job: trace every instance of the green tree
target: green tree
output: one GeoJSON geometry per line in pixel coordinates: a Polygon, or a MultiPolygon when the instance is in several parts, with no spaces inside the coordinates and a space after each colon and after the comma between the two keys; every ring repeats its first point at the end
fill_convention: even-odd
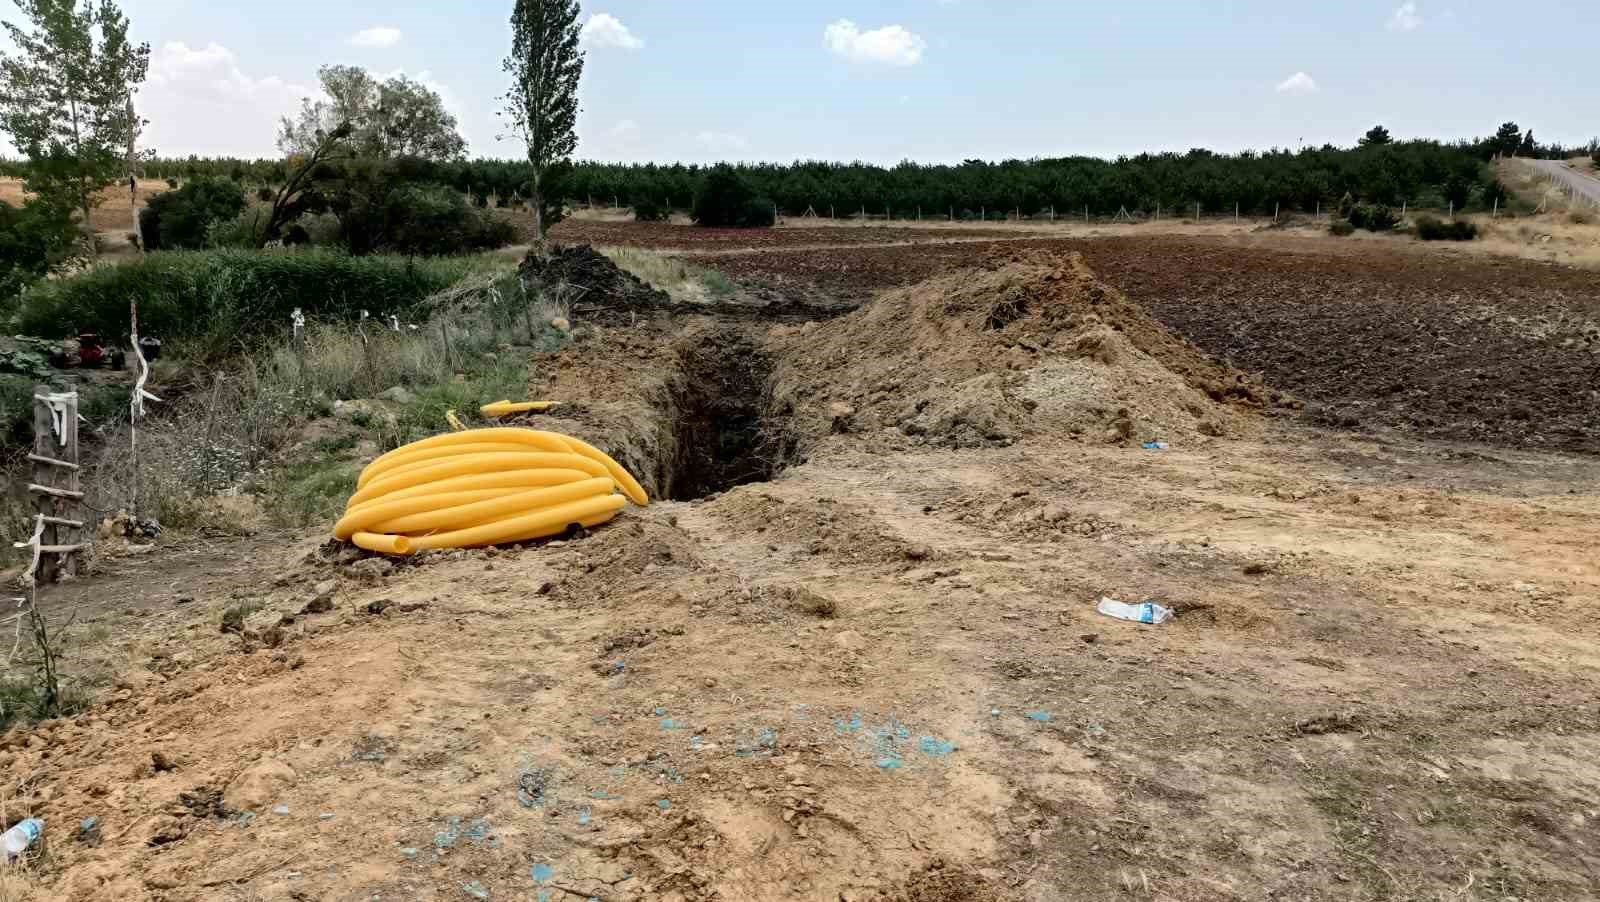
{"type": "Polygon", "coordinates": [[[10,298],[23,288],[41,278],[69,257],[76,231],[70,208],[54,205],[39,198],[30,198],[19,208],[0,202],[0,297],[10,298]]]}
{"type": "Polygon", "coordinates": [[[1522,142],[1520,127],[1514,122],[1505,122],[1498,128],[1492,140],[1491,145],[1497,153],[1506,156],[1513,156],[1517,154],[1522,142]]]}
{"type": "Polygon", "coordinates": [[[1523,136],[1521,144],[1518,151],[1520,155],[1527,157],[1533,157],[1537,156],[1538,146],[1535,140],[1533,131],[1530,128],[1523,136]]]}
{"type": "Polygon", "coordinates": [[[1363,137],[1358,141],[1359,146],[1390,145],[1393,140],[1389,131],[1380,124],[1367,131],[1363,137]]]}
{"type": "Polygon", "coordinates": [[[127,152],[143,122],[133,111],[132,99],[148,68],[149,46],[128,42],[128,20],[111,0],[19,0],[16,1],[28,24],[3,23],[16,52],[0,54],[0,128],[11,134],[14,143],[30,160],[26,188],[52,205],[78,210],[87,230],[90,211],[98,202],[98,192],[124,173],[127,152]]]}
{"type": "Polygon", "coordinates": [[[733,168],[725,164],[717,167],[707,174],[703,183],[694,196],[692,215],[698,225],[710,227],[764,227],[774,225],[774,214],[771,200],[758,196],[748,182],[733,168]]]}
{"type": "Polygon", "coordinates": [[[446,110],[439,94],[401,74],[381,82],[359,67],[330,64],[317,70],[325,96],[319,99],[303,98],[300,113],[294,118],[281,119],[278,145],[287,154],[311,155],[320,144],[319,135],[330,134],[347,122],[351,127],[349,141],[353,154],[375,158],[414,157],[438,161],[458,160],[464,156],[466,143],[457,131],[457,119],[446,110]]]}
{"type": "Polygon", "coordinates": [[[528,193],[534,213],[537,239],[542,240],[551,222],[547,222],[547,198],[555,196],[557,187],[547,177],[569,161],[578,144],[574,129],[578,108],[577,92],[585,59],[579,47],[578,4],[575,0],[516,0],[511,19],[513,37],[511,54],[503,62],[504,71],[512,77],[512,86],[503,98],[505,106],[501,114],[513,136],[525,143],[532,170],[528,193]]]}

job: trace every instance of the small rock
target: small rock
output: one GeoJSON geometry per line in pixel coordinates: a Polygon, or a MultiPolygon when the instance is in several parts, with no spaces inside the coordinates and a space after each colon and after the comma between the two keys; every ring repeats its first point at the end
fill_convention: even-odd
{"type": "Polygon", "coordinates": [[[160,676],[150,670],[140,667],[134,667],[122,674],[117,683],[117,688],[135,690],[141,689],[164,682],[160,676]]]}
{"type": "Polygon", "coordinates": [[[334,610],[335,605],[331,594],[323,595],[319,594],[303,606],[300,613],[304,615],[324,613],[334,610]]]}
{"type": "Polygon", "coordinates": [[[1053,523],[1058,523],[1067,520],[1071,518],[1071,511],[1063,505],[1056,504],[1052,504],[1043,509],[1041,519],[1046,522],[1053,523]]]}
{"type": "Polygon", "coordinates": [[[290,808],[286,805],[281,805],[273,806],[272,813],[276,815],[286,815],[290,814],[290,808]]]}
{"type": "Polygon", "coordinates": [[[376,581],[390,574],[394,568],[393,562],[383,557],[370,557],[359,560],[348,566],[347,572],[356,578],[368,581],[376,581]]]}
{"type": "Polygon", "coordinates": [[[293,785],[298,779],[297,773],[287,764],[275,758],[264,758],[243,771],[229,783],[224,793],[224,799],[229,808],[240,811],[262,808],[284,788],[293,785]]]}
{"type": "Polygon", "coordinates": [[[864,637],[856,631],[845,630],[834,636],[834,643],[844,650],[858,652],[864,649],[866,644],[864,637]]]}
{"type": "Polygon", "coordinates": [[[369,602],[365,609],[368,614],[377,615],[381,615],[389,607],[394,603],[389,598],[380,598],[369,602]]]}
{"type": "Polygon", "coordinates": [[[933,556],[934,550],[931,546],[924,544],[910,545],[904,550],[905,557],[910,560],[917,561],[927,560],[933,556]]]}

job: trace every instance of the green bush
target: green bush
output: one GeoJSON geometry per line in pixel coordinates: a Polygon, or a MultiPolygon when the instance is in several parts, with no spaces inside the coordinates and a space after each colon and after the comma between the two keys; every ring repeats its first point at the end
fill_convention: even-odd
{"type": "Polygon", "coordinates": [[[234,181],[224,178],[200,178],[192,181],[175,191],[166,192],[151,198],[140,214],[140,226],[145,250],[180,249],[197,249],[205,246],[209,227],[213,221],[234,219],[245,209],[246,203],[242,188],[234,181]]]}
{"type": "Polygon", "coordinates": [[[58,208],[39,200],[28,200],[19,208],[0,202],[0,297],[11,297],[24,287],[41,278],[57,265],[72,255],[78,234],[70,211],[58,208]]]}
{"type": "Polygon", "coordinates": [[[16,318],[21,333],[57,338],[91,330],[110,335],[127,334],[129,301],[138,300],[141,331],[165,339],[206,338],[223,342],[286,329],[292,309],[301,308],[307,317],[355,318],[363,308],[376,316],[411,313],[427,296],[456,282],[474,265],[468,258],[355,257],[331,251],[306,249],[291,251],[252,251],[228,250],[156,252],[126,263],[99,265],[68,278],[40,284],[23,299],[16,318]]]}
{"type": "Polygon", "coordinates": [[[410,254],[455,254],[495,248],[512,243],[518,234],[515,225],[485,210],[473,209],[459,192],[443,185],[409,184],[395,188],[386,194],[381,212],[381,223],[373,244],[381,249],[410,254]]]}
{"type": "Polygon", "coordinates": [[[1341,210],[1342,217],[1353,227],[1375,232],[1391,230],[1399,224],[1400,216],[1388,206],[1383,204],[1361,203],[1354,203],[1343,206],[1341,210]]]}
{"type": "Polygon", "coordinates": [[[215,220],[207,227],[206,248],[228,248],[248,250],[255,249],[270,217],[270,209],[260,206],[253,206],[244,210],[231,219],[215,220]]]}
{"type": "Polygon", "coordinates": [[[719,165],[707,174],[694,198],[692,214],[697,225],[712,227],[768,227],[774,225],[774,213],[770,199],[758,196],[743,177],[728,165],[719,165]]]}
{"type": "Polygon", "coordinates": [[[671,210],[664,204],[656,200],[646,197],[634,201],[632,205],[635,220],[642,222],[655,222],[666,221],[670,219],[671,210]]]}
{"type": "Polygon", "coordinates": [[[1355,232],[1356,228],[1352,223],[1346,220],[1336,219],[1330,223],[1329,229],[1330,233],[1336,236],[1343,237],[1349,236],[1355,232]]]}
{"type": "Polygon", "coordinates": [[[1418,238],[1425,241],[1449,240],[1454,241],[1470,241],[1477,237],[1478,229],[1475,224],[1462,220],[1443,221],[1430,215],[1418,216],[1415,225],[1415,231],[1418,238]]]}

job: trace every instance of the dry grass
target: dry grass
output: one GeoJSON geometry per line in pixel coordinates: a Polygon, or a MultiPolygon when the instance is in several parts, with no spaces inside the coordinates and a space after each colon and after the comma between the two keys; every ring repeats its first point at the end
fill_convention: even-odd
{"type": "Polygon", "coordinates": [[[730,295],[736,290],[732,282],[720,272],[688,263],[679,257],[656,251],[626,247],[604,247],[599,250],[625,271],[665,293],[675,301],[687,303],[709,303],[730,295]]]}
{"type": "MultiPolygon", "coordinates": [[[[117,236],[133,230],[133,208],[129,193],[125,184],[118,184],[101,193],[101,204],[91,212],[90,223],[96,232],[117,236]]],[[[22,181],[14,178],[0,178],[0,201],[19,207],[25,198],[22,181]]],[[[137,196],[140,206],[154,196],[170,189],[164,180],[144,179],[137,182],[137,196]]]]}

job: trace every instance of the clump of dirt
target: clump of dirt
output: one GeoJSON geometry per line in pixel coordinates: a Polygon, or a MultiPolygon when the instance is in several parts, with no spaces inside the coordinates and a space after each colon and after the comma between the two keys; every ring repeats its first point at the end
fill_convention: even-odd
{"type": "Polygon", "coordinates": [[[921,443],[960,448],[1009,444],[1029,434],[1068,434],[1085,441],[1121,444],[1227,435],[1249,427],[1250,413],[1267,407],[1271,393],[1247,375],[1207,355],[1157,322],[1140,306],[1100,281],[1079,256],[1029,252],[994,256],[978,269],[947,274],[883,295],[860,310],[830,322],[776,329],[775,343],[786,351],[775,374],[779,403],[793,407],[806,435],[895,429],[921,443]]]}
{"type": "Polygon", "coordinates": [[[542,250],[537,248],[530,252],[519,266],[519,274],[526,285],[553,288],[564,284],[577,294],[571,300],[573,313],[596,314],[673,308],[675,304],[666,294],[619,268],[615,263],[588,244],[567,246],[554,245],[542,250]]]}

